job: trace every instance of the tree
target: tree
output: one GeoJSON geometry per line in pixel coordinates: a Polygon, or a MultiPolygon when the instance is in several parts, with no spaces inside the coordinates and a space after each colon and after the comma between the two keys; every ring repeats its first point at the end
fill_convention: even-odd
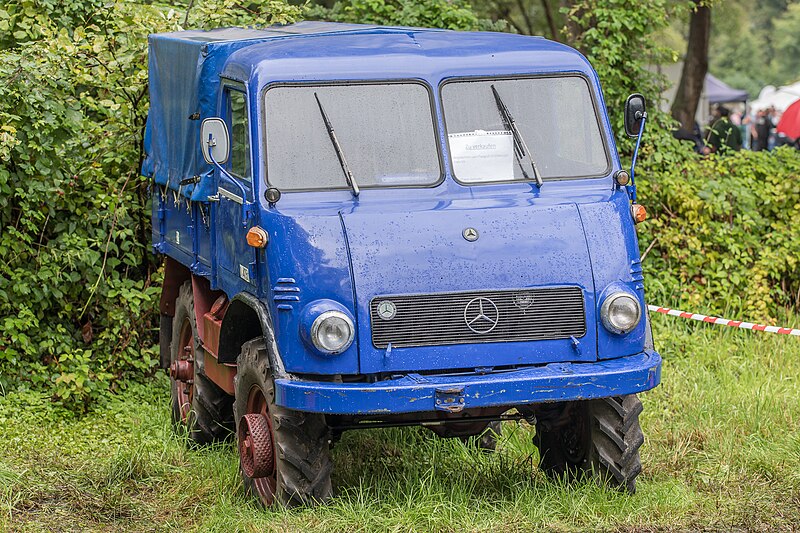
{"type": "MultiPolygon", "coordinates": [[[[664,88],[665,80],[648,69],[648,65],[663,63],[672,58],[672,52],[658,45],[652,38],[653,33],[667,26],[671,12],[668,0],[643,0],[633,3],[623,0],[572,0],[572,5],[566,13],[567,21],[565,36],[568,43],[583,52],[597,72],[603,87],[605,102],[616,131],[621,131],[624,100],[630,93],[637,92],[644,94],[648,99],[657,101],[664,88]]],[[[658,111],[658,106],[650,106],[651,118],[658,122],[665,118],[658,111]]],[[[620,147],[624,152],[630,148],[629,141],[621,138],[620,147]]]]}
{"type": "Polygon", "coordinates": [[[673,118],[678,121],[683,129],[691,131],[695,120],[695,116],[703,88],[705,77],[708,71],[708,54],[711,29],[711,7],[701,0],[693,0],[695,5],[690,17],[690,23],[687,49],[680,81],[671,110],[673,118]]]}
{"type": "Polygon", "coordinates": [[[788,7],[779,20],[774,21],[774,28],[773,47],[775,52],[772,66],[775,74],[776,84],[787,84],[800,79],[800,41],[798,37],[800,33],[800,4],[793,4],[788,7]]]}
{"type": "Polygon", "coordinates": [[[308,12],[309,17],[340,22],[443,28],[457,30],[502,30],[506,27],[505,23],[480,18],[465,0],[342,0],[334,4],[332,8],[317,5],[308,12]]]}
{"type": "Polygon", "coordinates": [[[513,30],[520,34],[533,35],[546,35],[550,40],[563,41],[560,29],[565,22],[564,17],[559,8],[568,0],[478,0],[473,2],[473,7],[479,15],[497,21],[506,21],[513,30]]]}

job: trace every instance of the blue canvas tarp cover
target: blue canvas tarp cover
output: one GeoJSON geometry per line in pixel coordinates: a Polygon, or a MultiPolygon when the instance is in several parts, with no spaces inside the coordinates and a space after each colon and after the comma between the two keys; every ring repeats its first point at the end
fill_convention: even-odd
{"type": "Polygon", "coordinates": [[[149,78],[150,106],[145,137],[145,159],[142,166],[142,174],[153,178],[156,184],[168,187],[195,201],[202,200],[215,193],[211,177],[211,166],[204,162],[200,146],[199,137],[202,120],[216,115],[220,79],[219,75],[227,58],[238,49],[270,39],[283,38],[293,35],[312,34],[365,28],[365,26],[307,22],[287,26],[279,26],[261,29],[226,28],[207,31],[188,31],[150,35],[149,40],[149,78]],[[180,186],[180,182],[196,176],[200,178],[199,183],[180,186]]]}

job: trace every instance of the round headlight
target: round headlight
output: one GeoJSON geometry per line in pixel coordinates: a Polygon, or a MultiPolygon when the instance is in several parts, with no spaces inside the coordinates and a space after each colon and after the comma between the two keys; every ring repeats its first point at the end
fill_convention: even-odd
{"type": "Polygon", "coordinates": [[[352,343],[354,336],[354,327],[352,321],[343,312],[333,310],[321,313],[314,321],[311,328],[311,339],[314,345],[319,351],[330,354],[337,354],[346,350],[352,343]]]}
{"type": "Polygon", "coordinates": [[[638,324],[641,318],[641,308],[637,299],[632,295],[625,292],[616,292],[609,295],[604,301],[601,308],[601,320],[606,329],[614,333],[621,334],[626,334],[633,330],[638,324]]]}

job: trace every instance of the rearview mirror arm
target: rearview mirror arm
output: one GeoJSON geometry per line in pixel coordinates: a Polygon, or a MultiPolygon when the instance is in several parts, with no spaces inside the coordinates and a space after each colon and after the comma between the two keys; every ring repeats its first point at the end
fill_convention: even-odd
{"type": "Polygon", "coordinates": [[[218,170],[220,174],[224,176],[237,187],[242,197],[242,223],[243,227],[247,226],[248,222],[254,203],[249,201],[247,196],[247,192],[241,183],[237,180],[220,165],[213,156],[213,148],[212,139],[209,135],[208,150],[209,157],[212,163],[218,170]]]}
{"type": "Polygon", "coordinates": [[[647,117],[647,112],[636,112],[636,118],[641,118],[641,122],[633,155],[631,164],[630,173],[631,184],[629,190],[631,200],[634,205],[637,201],[637,193],[634,175],[634,172],[641,141],[643,134],[647,117]]]}

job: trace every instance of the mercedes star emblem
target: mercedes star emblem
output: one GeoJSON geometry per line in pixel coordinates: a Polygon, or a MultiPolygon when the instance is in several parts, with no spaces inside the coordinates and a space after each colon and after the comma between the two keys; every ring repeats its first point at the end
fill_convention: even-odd
{"type": "Polygon", "coordinates": [[[467,227],[462,231],[462,235],[467,241],[472,242],[476,241],[479,236],[478,232],[475,228],[467,227]]]}
{"type": "Polygon", "coordinates": [[[499,321],[499,310],[493,301],[487,298],[479,297],[471,300],[466,306],[464,310],[464,317],[466,324],[471,331],[478,334],[486,334],[492,331],[497,325],[499,321]]]}
{"type": "Polygon", "coordinates": [[[396,306],[393,302],[388,300],[385,300],[378,303],[377,308],[377,313],[380,318],[387,321],[392,319],[396,314],[397,309],[396,306]]]}

